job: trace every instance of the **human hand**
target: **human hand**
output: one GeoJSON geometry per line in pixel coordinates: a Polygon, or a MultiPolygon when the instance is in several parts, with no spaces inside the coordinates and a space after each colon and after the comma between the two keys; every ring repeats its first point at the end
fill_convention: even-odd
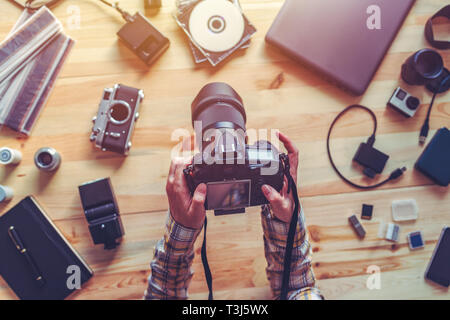
{"type": "Polygon", "coordinates": [[[188,163],[189,162],[181,158],[175,158],[171,163],[166,187],[166,191],[168,198],[170,211],[174,220],[185,227],[193,229],[201,229],[204,222],[206,213],[205,212],[204,204],[206,197],[206,184],[200,184],[195,191],[192,197],[186,182],[183,171],[188,163]]]}
{"type": "MultiPolygon", "coordinates": [[[[289,223],[291,219],[295,204],[294,202],[292,189],[289,194],[287,193],[288,187],[288,182],[286,177],[284,177],[284,182],[282,190],[278,192],[272,187],[268,185],[262,185],[262,191],[272,207],[272,212],[276,218],[284,222],[289,223]]],[[[296,185],[297,183],[297,176],[298,164],[299,150],[287,136],[278,131],[277,136],[287,150],[290,164],[290,173],[296,185]]]]}

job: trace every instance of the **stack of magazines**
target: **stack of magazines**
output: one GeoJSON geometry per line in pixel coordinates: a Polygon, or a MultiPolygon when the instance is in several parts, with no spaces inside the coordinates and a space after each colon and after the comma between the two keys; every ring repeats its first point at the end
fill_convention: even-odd
{"type": "Polygon", "coordinates": [[[74,41],[62,33],[62,25],[45,6],[36,11],[24,11],[8,36],[0,45],[0,125],[5,125],[16,131],[29,135],[31,130],[47,99],[64,62],[74,42],[74,41]]]}

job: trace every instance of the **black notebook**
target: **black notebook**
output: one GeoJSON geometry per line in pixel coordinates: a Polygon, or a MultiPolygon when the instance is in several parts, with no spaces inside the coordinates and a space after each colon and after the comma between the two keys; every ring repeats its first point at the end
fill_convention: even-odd
{"type": "Polygon", "coordinates": [[[55,300],[64,299],[77,289],[78,284],[82,284],[92,277],[93,273],[91,269],[60,232],[33,197],[27,197],[6,213],[0,217],[0,274],[20,299],[47,300],[55,300]]]}

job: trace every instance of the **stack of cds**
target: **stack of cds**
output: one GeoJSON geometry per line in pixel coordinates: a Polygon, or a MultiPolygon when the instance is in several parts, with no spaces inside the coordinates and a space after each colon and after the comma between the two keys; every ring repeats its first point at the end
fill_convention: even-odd
{"type": "Polygon", "coordinates": [[[250,23],[243,13],[238,0],[177,0],[177,11],[175,17],[178,24],[183,30],[189,38],[190,47],[196,63],[200,63],[205,61],[209,61],[211,65],[215,66],[225,59],[238,49],[244,49],[248,47],[252,35],[256,32],[256,28],[250,23]]]}
{"type": "Polygon", "coordinates": [[[0,124],[5,125],[16,131],[29,135],[34,123],[47,99],[62,66],[73,44],[72,40],[62,33],[62,25],[45,6],[36,11],[24,10],[18,21],[9,35],[0,45],[0,124]]]}

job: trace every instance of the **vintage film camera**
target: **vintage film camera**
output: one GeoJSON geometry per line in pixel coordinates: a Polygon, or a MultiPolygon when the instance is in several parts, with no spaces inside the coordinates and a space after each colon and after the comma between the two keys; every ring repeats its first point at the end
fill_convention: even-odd
{"type": "Polygon", "coordinates": [[[198,145],[202,147],[202,151],[194,156],[193,163],[183,171],[189,188],[192,194],[200,183],[207,184],[207,190],[205,206],[206,210],[214,210],[216,215],[243,213],[246,207],[267,204],[268,202],[260,188],[265,184],[271,185],[279,192],[282,188],[285,174],[288,169],[287,155],[281,153],[267,141],[258,141],[253,146],[246,145],[246,116],[242,100],[233,88],[224,83],[210,83],[203,88],[192,103],[192,122],[200,121],[202,128],[202,135],[197,137],[198,145]],[[212,128],[213,136],[208,133],[212,128]]]}
{"type": "Polygon", "coordinates": [[[95,142],[96,146],[104,151],[110,151],[125,155],[128,154],[132,144],[130,140],[134,129],[135,123],[139,116],[139,110],[140,104],[144,97],[143,91],[135,88],[125,86],[117,83],[113,88],[105,88],[102,99],[100,103],[97,116],[92,119],[94,123],[90,140],[95,142]]]}
{"type": "Polygon", "coordinates": [[[398,87],[393,94],[389,100],[387,105],[395,110],[408,117],[413,117],[417,111],[420,105],[420,100],[416,97],[413,96],[406,91],[399,87],[398,87]]]}

